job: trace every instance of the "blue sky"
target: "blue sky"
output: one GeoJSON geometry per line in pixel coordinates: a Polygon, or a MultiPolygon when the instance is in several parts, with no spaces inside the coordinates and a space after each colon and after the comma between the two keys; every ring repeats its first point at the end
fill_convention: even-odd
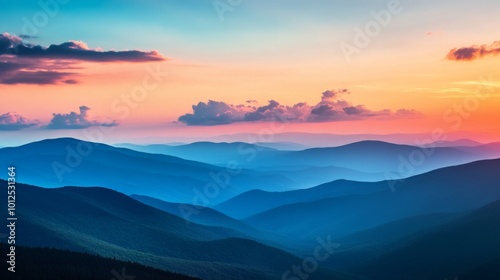
{"type": "MultiPolygon", "coordinates": [[[[132,126],[155,127],[154,136],[193,134],[192,130],[178,120],[182,116],[196,113],[193,106],[201,103],[230,108],[236,114],[244,114],[244,110],[234,109],[252,99],[256,107],[266,107],[272,99],[285,108],[304,103],[308,113],[322,105],[322,94],[328,91],[346,88],[352,93],[330,102],[334,104],[349,104],[339,109],[357,107],[355,111],[377,116],[390,112],[418,112],[419,119],[396,120],[394,116],[368,124],[364,118],[342,118],[342,123],[327,117],[324,124],[298,123],[287,126],[288,131],[364,133],[368,131],[382,133],[428,131],[441,122],[443,113],[473,91],[479,77],[493,77],[492,86],[499,87],[498,57],[494,55],[459,62],[446,59],[451,50],[483,45],[492,49],[498,38],[500,2],[491,0],[457,1],[404,0],[399,2],[402,12],[392,15],[389,23],[355,54],[348,59],[340,47],[344,43],[354,45],[357,28],[363,29],[375,20],[373,14],[385,10],[398,0],[286,1],[243,0],[220,17],[213,3],[237,3],[237,0],[102,1],[59,0],[56,13],[44,10],[44,4],[53,9],[56,0],[22,1],[1,1],[0,33],[6,39],[44,47],[66,43],[87,52],[121,51],[130,50],[165,58],[160,62],[151,60],[110,62],[80,61],[58,58],[19,58],[0,53],[0,62],[35,65],[39,68],[24,68],[24,75],[31,75],[31,84],[24,84],[0,77],[0,94],[9,93],[9,103],[0,104],[0,116],[10,122],[26,119],[28,123],[40,123],[39,127],[13,124],[9,127],[28,127],[25,134],[48,135],[42,128],[52,121],[53,114],[70,115],[83,106],[89,108],[85,124],[117,122],[121,135],[134,134],[132,126]],[[111,103],[140,82],[149,67],[162,67],[170,74],[169,80],[162,84],[124,120],[118,119],[109,107],[111,103]],[[33,83],[34,69],[53,76],[42,84],[33,83]],[[35,26],[36,30],[26,29],[26,20],[35,26]],[[50,69],[54,65],[67,68],[50,69]],[[70,43],[71,39],[85,43],[70,43]],[[45,20],[41,26],[36,21],[45,20]]],[[[485,101],[463,129],[496,134],[492,116],[498,111],[500,97],[485,101]]],[[[211,133],[244,132],[257,129],[246,125],[240,116],[234,118],[238,123],[206,130],[211,133]]],[[[69,132],[60,131],[51,135],[69,136],[69,132]]],[[[296,112],[295,119],[309,119],[296,112]]]]}

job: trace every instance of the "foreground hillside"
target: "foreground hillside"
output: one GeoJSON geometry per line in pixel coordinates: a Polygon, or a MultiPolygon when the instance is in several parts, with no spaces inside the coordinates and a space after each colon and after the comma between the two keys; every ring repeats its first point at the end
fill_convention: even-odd
{"type": "Polygon", "coordinates": [[[388,244],[381,255],[362,267],[358,266],[355,270],[365,275],[370,275],[371,279],[413,279],[417,280],[434,279],[470,279],[493,280],[500,279],[500,222],[500,200],[499,200],[460,218],[455,221],[443,224],[425,232],[411,237],[404,246],[398,249],[390,249],[398,247],[388,244]]]}
{"type": "MultiPolygon", "coordinates": [[[[241,238],[243,234],[221,227],[210,227],[186,222],[178,217],[143,204],[123,194],[104,188],[85,188],[71,187],[47,189],[21,184],[17,184],[17,215],[20,221],[17,227],[17,237],[20,245],[40,247],[50,247],[94,254],[135,262],[161,269],[207,279],[275,279],[294,264],[301,262],[298,257],[275,248],[264,245],[255,241],[241,238]]],[[[319,270],[316,277],[331,277],[333,272],[325,270],[319,270]]],[[[4,195],[1,203],[6,203],[4,195]]],[[[5,181],[0,180],[5,186],[5,181]]]]}
{"type": "MultiPolygon", "coordinates": [[[[120,261],[115,259],[105,258],[94,255],[54,249],[44,248],[36,248],[17,246],[16,248],[17,262],[15,274],[6,270],[8,269],[2,269],[0,273],[2,279],[21,279],[54,280],[85,279],[101,280],[118,279],[131,279],[131,278],[147,280],[196,280],[196,278],[152,268],[135,263],[120,261]]],[[[8,246],[4,243],[0,243],[0,249],[3,253],[8,251],[8,246]]]]}

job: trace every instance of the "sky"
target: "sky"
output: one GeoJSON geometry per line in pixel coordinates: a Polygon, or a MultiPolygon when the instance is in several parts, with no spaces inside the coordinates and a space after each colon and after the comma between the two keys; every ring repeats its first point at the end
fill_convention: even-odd
{"type": "Polygon", "coordinates": [[[487,0],[469,1],[354,0],[336,1],[187,0],[153,1],[42,0],[38,1],[0,1],[0,147],[47,138],[74,137],[113,143],[164,141],[181,137],[197,140],[211,136],[240,133],[270,133],[292,132],[354,134],[432,133],[436,130],[444,131],[450,138],[464,137],[483,142],[500,141],[498,124],[500,103],[500,39],[498,35],[500,2],[487,0]],[[93,133],[103,135],[94,139],[88,135],[93,133]]]}

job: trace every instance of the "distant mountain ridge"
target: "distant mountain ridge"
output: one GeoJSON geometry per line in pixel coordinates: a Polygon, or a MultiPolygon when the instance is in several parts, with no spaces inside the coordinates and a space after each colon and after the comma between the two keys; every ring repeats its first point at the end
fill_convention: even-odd
{"type": "MultiPolygon", "coordinates": [[[[379,181],[385,179],[402,179],[434,169],[493,157],[500,148],[495,144],[472,147],[448,148],[434,148],[431,155],[422,157],[422,163],[414,164],[413,153],[423,154],[422,148],[375,141],[365,141],[332,148],[316,148],[299,151],[282,151],[243,143],[223,144],[209,143],[193,144],[184,149],[190,153],[208,157],[229,159],[226,166],[219,166],[162,154],[152,154],[69,138],[41,140],[20,147],[0,148],[0,157],[7,163],[17,165],[21,171],[18,180],[47,187],[57,187],[65,185],[86,186],[105,186],[127,194],[140,194],[178,203],[215,205],[230,198],[250,190],[281,191],[306,188],[341,178],[352,180],[371,181],[379,181]],[[206,195],[209,184],[215,191],[215,195],[206,195]],[[234,176],[228,173],[228,166],[235,169],[229,170],[238,172],[234,176]],[[198,146],[197,150],[191,151],[192,146],[198,146]]],[[[5,178],[5,174],[0,174],[0,178],[5,178]]]]}
{"type": "Polygon", "coordinates": [[[456,141],[429,143],[421,147],[370,140],[355,142],[340,146],[309,148],[301,150],[287,151],[271,149],[257,145],[240,142],[228,143],[197,142],[189,144],[176,146],[156,145],[141,146],[133,145],[125,145],[130,148],[146,152],[159,153],[217,165],[233,160],[248,168],[273,168],[278,166],[287,171],[292,167],[310,168],[315,167],[345,168],[345,171],[338,171],[345,176],[335,179],[356,179],[352,171],[359,172],[358,176],[364,181],[367,177],[369,181],[387,179],[374,173],[395,174],[401,178],[412,176],[438,168],[480,160],[500,157],[500,146],[491,145],[483,145],[474,141],[463,139],[456,141]],[[411,172],[397,172],[402,169],[411,169],[411,172]],[[367,176],[372,172],[373,176],[367,176]]]}
{"type": "MultiPolygon", "coordinates": [[[[197,200],[200,204],[205,200],[213,204],[248,190],[258,188],[275,189],[292,189],[297,186],[293,180],[278,174],[269,174],[262,172],[250,170],[243,170],[237,166],[232,169],[184,159],[167,155],[142,153],[133,150],[68,138],[59,138],[40,141],[17,147],[0,149],[0,156],[6,164],[13,164],[19,169],[18,180],[25,183],[40,185],[47,187],[58,187],[66,185],[83,186],[104,186],[128,194],[139,194],[153,196],[176,202],[193,203],[197,200]],[[218,194],[208,199],[204,197],[197,199],[197,193],[204,193],[207,184],[218,186],[218,194]],[[230,172],[237,172],[239,176],[232,176],[230,172]]],[[[5,178],[6,174],[1,174],[0,178],[5,178]]]]}
{"type": "Polygon", "coordinates": [[[258,145],[239,142],[226,143],[226,142],[217,143],[209,142],[196,142],[194,143],[174,146],[159,144],[153,144],[144,146],[129,144],[122,144],[117,147],[124,147],[138,151],[149,153],[154,153],[174,156],[190,160],[218,165],[226,165],[228,161],[236,161],[243,164],[257,152],[260,153],[269,153],[273,155],[282,152],[278,150],[258,145]]]}

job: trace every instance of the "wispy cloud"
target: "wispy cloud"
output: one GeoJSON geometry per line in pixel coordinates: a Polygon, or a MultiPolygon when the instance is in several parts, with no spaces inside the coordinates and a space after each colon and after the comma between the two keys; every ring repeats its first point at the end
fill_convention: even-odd
{"type": "Polygon", "coordinates": [[[339,90],[329,90],[322,93],[321,101],[313,106],[303,102],[295,104],[291,106],[281,104],[275,100],[270,100],[267,105],[261,106],[257,106],[253,100],[249,101],[245,104],[235,105],[220,101],[209,100],[208,102],[200,102],[196,105],[192,106],[193,112],[180,116],[177,120],[188,125],[199,125],[204,126],[228,124],[242,122],[261,122],[278,120],[282,121],[297,122],[329,122],[334,121],[357,120],[380,117],[381,118],[405,118],[418,116],[421,114],[414,110],[400,109],[394,112],[388,109],[378,111],[369,109],[363,105],[355,105],[343,99],[343,96],[349,94],[349,91],[345,89],[339,90]]]}
{"type": "Polygon", "coordinates": [[[427,88],[419,87],[417,88],[412,88],[401,90],[398,92],[407,93],[419,92],[430,93],[466,93],[471,91],[465,88],[453,87],[433,88],[427,88]]]}
{"type": "Polygon", "coordinates": [[[470,81],[466,81],[456,82],[453,84],[465,85],[478,86],[482,86],[491,87],[500,88],[500,82],[486,81],[477,80],[474,80],[470,81]]]}

